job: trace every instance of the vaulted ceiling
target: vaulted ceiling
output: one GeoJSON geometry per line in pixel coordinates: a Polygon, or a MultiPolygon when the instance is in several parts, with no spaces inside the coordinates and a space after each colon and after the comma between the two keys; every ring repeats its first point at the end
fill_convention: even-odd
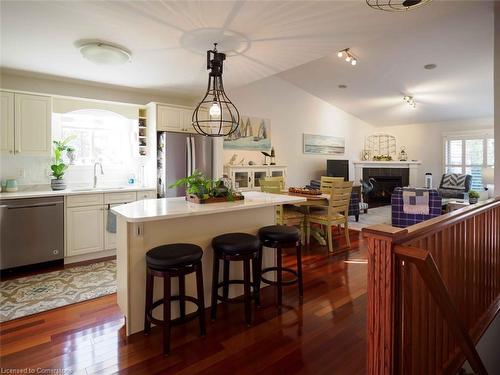
{"type": "Polygon", "coordinates": [[[310,93],[341,108],[370,123],[383,125],[401,123],[437,121],[459,118],[492,116],[493,110],[493,5],[487,1],[433,1],[427,6],[403,14],[389,13],[372,10],[361,0],[351,1],[276,1],[272,2],[250,1],[195,2],[187,1],[98,1],[17,1],[1,2],[1,30],[0,63],[1,67],[145,89],[174,91],[198,97],[206,86],[205,52],[215,40],[219,43],[219,49],[228,52],[224,81],[229,90],[272,75],[277,75],[310,93]],[[122,45],[132,51],[132,62],[121,66],[100,66],[83,59],[75,45],[79,40],[98,39],[122,45]],[[338,58],[335,52],[348,46],[359,59],[359,64],[353,67],[338,58]],[[403,95],[413,95],[417,103],[417,110],[412,110],[402,102],[403,95]],[[425,70],[423,66],[430,63],[438,64],[435,70],[425,70]],[[338,89],[339,84],[347,85],[346,89],[338,89]]]}

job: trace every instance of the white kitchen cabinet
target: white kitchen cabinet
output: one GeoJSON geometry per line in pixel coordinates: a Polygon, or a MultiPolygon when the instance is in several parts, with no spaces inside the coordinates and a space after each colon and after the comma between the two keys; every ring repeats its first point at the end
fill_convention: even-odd
{"type": "Polygon", "coordinates": [[[14,134],[15,130],[14,119],[14,93],[1,91],[0,94],[1,103],[0,112],[0,151],[4,153],[14,154],[14,134]]]}
{"type": "Polygon", "coordinates": [[[224,173],[230,177],[236,190],[243,191],[260,190],[259,180],[268,177],[275,177],[282,176],[284,179],[286,187],[286,166],[259,166],[255,165],[251,166],[241,166],[226,165],[224,168],[224,173]]]}
{"type": "Polygon", "coordinates": [[[14,95],[15,111],[14,119],[15,121],[15,133],[14,138],[16,154],[33,155],[50,155],[51,151],[51,127],[52,105],[52,98],[47,96],[34,95],[28,94],[16,94],[14,95]]]}
{"type": "Polygon", "coordinates": [[[103,205],[92,206],[70,207],[66,208],[66,256],[71,256],[85,254],[104,250],[104,224],[103,205]]]}
{"type": "Polygon", "coordinates": [[[157,198],[157,194],[156,190],[149,190],[147,191],[139,191],[138,190],[136,199],[138,200],[151,199],[155,199],[157,198]]]}
{"type": "Polygon", "coordinates": [[[157,131],[169,131],[180,132],[184,130],[184,125],[183,123],[184,119],[183,108],[172,107],[164,105],[157,105],[157,131]]]}

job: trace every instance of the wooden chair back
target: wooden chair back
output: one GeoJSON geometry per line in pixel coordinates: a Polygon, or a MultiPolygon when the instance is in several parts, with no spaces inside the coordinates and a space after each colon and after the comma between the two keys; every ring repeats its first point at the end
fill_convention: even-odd
{"type": "Polygon", "coordinates": [[[334,215],[339,213],[347,216],[353,185],[353,181],[333,181],[332,186],[330,191],[329,208],[329,216],[334,215]]]}
{"type": "Polygon", "coordinates": [[[320,189],[322,193],[329,194],[332,188],[332,184],[333,182],[344,181],[344,177],[337,177],[321,176],[320,183],[320,189]]]}
{"type": "Polygon", "coordinates": [[[281,185],[281,190],[283,190],[285,189],[284,182],[284,178],[283,176],[279,176],[271,177],[273,176],[269,176],[264,178],[265,181],[278,181],[281,185]]]}
{"type": "Polygon", "coordinates": [[[259,181],[260,187],[262,192],[273,193],[278,194],[282,192],[281,183],[278,181],[269,181],[265,179],[259,179],[259,181]]]}

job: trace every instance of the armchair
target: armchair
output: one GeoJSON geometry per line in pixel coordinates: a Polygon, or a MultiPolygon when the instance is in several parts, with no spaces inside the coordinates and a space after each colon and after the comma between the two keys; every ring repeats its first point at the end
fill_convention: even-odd
{"type": "Polygon", "coordinates": [[[442,176],[438,190],[442,198],[450,198],[463,199],[465,193],[469,192],[471,189],[472,179],[471,175],[458,174],[450,173],[446,173],[442,175],[442,176]]]}

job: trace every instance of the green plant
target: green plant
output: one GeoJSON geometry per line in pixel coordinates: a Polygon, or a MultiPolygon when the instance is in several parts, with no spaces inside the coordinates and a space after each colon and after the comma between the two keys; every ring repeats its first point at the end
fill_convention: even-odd
{"type": "Polygon", "coordinates": [[[61,141],[53,141],[54,147],[54,164],[51,165],[52,175],[55,179],[62,179],[68,166],[63,162],[62,157],[64,151],[68,151],[70,149],[74,151],[73,147],[68,146],[68,143],[76,137],[73,135],[68,137],[61,141]]]}
{"type": "Polygon", "coordinates": [[[473,190],[469,191],[468,196],[469,194],[469,198],[473,198],[477,199],[480,198],[480,194],[476,191],[473,190]]]}
{"type": "Polygon", "coordinates": [[[178,180],[168,188],[183,186],[186,186],[186,190],[187,194],[194,195],[201,199],[205,199],[209,197],[226,197],[230,201],[234,201],[235,192],[227,188],[220,179],[210,179],[206,177],[199,171],[195,170],[193,174],[184,178],[178,180]]]}

